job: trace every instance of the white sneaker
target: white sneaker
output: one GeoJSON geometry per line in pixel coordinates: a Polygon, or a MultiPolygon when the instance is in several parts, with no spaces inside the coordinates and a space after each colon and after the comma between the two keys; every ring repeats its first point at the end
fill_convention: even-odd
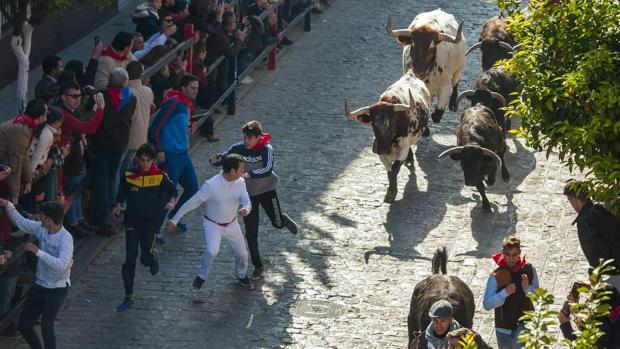
{"type": "Polygon", "coordinates": [[[200,289],[198,289],[194,287],[192,287],[190,293],[190,297],[193,303],[206,303],[206,294],[200,289]]]}
{"type": "Polygon", "coordinates": [[[250,77],[251,76],[247,76],[239,82],[243,85],[248,85],[253,83],[254,81],[255,80],[250,77]]]}

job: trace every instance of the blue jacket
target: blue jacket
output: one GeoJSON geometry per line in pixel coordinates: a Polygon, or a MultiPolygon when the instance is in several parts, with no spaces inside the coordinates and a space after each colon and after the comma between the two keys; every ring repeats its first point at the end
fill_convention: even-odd
{"type": "Polygon", "coordinates": [[[149,141],[154,144],[158,151],[163,151],[169,153],[183,153],[188,151],[189,147],[189,135],[188,135],[190,116],[190,108],[178,97],[167,98],[160,110],[153,118],[149,127],[149,141]]]}

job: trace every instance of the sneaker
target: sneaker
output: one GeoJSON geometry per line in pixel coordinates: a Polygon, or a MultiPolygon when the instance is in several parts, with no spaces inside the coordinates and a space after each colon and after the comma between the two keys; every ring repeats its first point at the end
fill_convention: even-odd
{"type": "Polygon", "coordinates": [[[161,245],[165,244],[165,239],[162,233],[157,233],[155,237],[155,240],[157,244],[161,245]]]}
{"type": "Polygon", "coordinates": [[[126,295],[122,302],[117,306],[116,311],[118,312],[122,312],[130,308],[131,308],[134,303],[133,295],[132,294],[130,295],[126,295]]]}
{"type": "Polygon", "coordinates": [[[195,303],[203,303],[206,301],[204,297],[204,293],[201,290],[202,285],[204,284],[205,280],[197,276],[196,276],[192,284],[192,287],[190,291],[192,301],[195,303]]]}
{"type": "Polygon", "coordinates": [[[248,85],[253,83],[254,81],[255,80],[250,77],[251,76],[246,76],[245,78],[240,81],[240,84],[244,85],[248,85]]]}
{"type": "Polygon", "coordinates": [[[192,287],[195,289],[200,289],[204,283],[205,281],[205,280],[198,276],[196,276],[192,283],[192,287]]]}
{"type": "Polygon", "coordinates": [[[285,222],[284,226],[293,234],[298,234],[298,228],[297,224],[288,216],[289,215],[283,214],[283,219],[284,217],[285,222]]]}
{"type": "Polygon", "coordinates": [[[204,135],[204,137],[207,141],[208,142],[218,142],[219,140],[219,139],[216,135],[212,134],[208,134],[204,135]]]}
{"type": "Polygon", "coordinates": [[[157,249],[154,249],[153,252],[154,259],[153,264],[151,264],[149,268],[151,275],[157,275],[160,269],[160,265],[159,260],[158,253],[157,249]]]}
{"type": "Polygon", "coordinates": [[[188,229],[187,225],[184,223],[180,223],[180,221],[177,225],[178,230],[181,232],[186,232],[188,229]]]}
{"type": "Polygon", "coordinates": [[[260,278],[263,277],[264,273],[264,267],[262,266],[260,267],[255,267],[253,272],[252,275],[252,279],[254,279],[255,280],[260,278]]]}
{"type": "Polygon", "coordinates": [[[243,278],[244,279],[238,278],[239,285],[240,284],[242,287],[252,289],[254,288],[254,285],[252,281],[247,276],[243,278]]]}

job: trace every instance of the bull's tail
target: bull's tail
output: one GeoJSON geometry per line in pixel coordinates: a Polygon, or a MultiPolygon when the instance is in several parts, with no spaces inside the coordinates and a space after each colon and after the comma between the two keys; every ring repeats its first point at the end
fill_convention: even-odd
{"type": "Polygon", "coordinates": [[[441,274],[447,275],[447,260],[448,260],[446,248],[444,245],[443,247],[439,248],[436,250],[432,260],[432,273],[435,274],[439,274],[441,269],[441,274]]]}

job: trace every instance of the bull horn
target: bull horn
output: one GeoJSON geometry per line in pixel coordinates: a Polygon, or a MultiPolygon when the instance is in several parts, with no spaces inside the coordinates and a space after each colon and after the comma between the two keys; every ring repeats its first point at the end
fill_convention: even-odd
{"type": "Polygon", "coordinates": [[[477,42],[477,43],[470,47],[466,53],[465,55],[467,55],[471,52],[476,49],[479,49],[481,47],[482,43],[483,42],[477,42]]]}
{"type": "Polygon", "coordinates": [[[514,51],[514,48],[509,44],[503,41],[499,41],[498,43],[500,47],[505,49],[509,51],[510,52],[514,51]]]}
{"type": "Polygon", "coordinates": [[[388,20],[386,28],[386,31],[389,36],[397,38],[399,36],[410,36],[411,34],[410,30],[406,29],[392,30],[392,22],[391,15],[388,15],[388,20]]]}
{"type": "Polygon", "coordinates": [[[482,147],[479,148],[482,150],[482,153],[493,158],[498,164],[501,168],[502,164],[502,161],[500,157],[494,152],[486,148],[482,147]]]}
{"type": "Polygon", "coordinates": [[[345,113],[347,116],[348,117],[352,119],[356,119],[357,116],[361,114],[363,114],[369,111],[370,107],[369,106],[363,107],[352,112],[350,110],[346,99],[345,98],[344,105],[345,109],[345,113]]]}
{"type": "Polygon", "coordinates": [[[462,21],[459,26],[455,37],[445,33],[440,33],[438,37],[439,41],[444,41],[454,43],[459,43],[462,39],[462,29],[464,21],[462,21]]]}
{"type": "Polygon", "coordinates": [[[463,150],[464,146],[455,146],[457,147],[450,148],[440,154],[438,157],[441,158],[452,154],[459,153],[463,150]]]}
{"type": "Polygon", "coordinates": [[[474,96],[475,92],[474,90],[468,90],[461,92],[458,96],[456,102],[457,107],[459,103],[462,98],[465,97],[470,98],[474,96]]]}
{"type": "Polygon", "coordinates": [[[502,105],[504,108],[506,105],[506,101],[504,97],[500,94],[496,92],[490,92],[492,98],[498,100],[502,105]]]}
{"type": "Polygon", "coordinates": [[[409,94],[409,104],[395,104],[394,106],[394,110],[395,112],[402,111],[407,111],[412,110],[412,112],[415,108],[414,98],[413,98],[411,90],[410,89],[408,90],[409,94]]]}

